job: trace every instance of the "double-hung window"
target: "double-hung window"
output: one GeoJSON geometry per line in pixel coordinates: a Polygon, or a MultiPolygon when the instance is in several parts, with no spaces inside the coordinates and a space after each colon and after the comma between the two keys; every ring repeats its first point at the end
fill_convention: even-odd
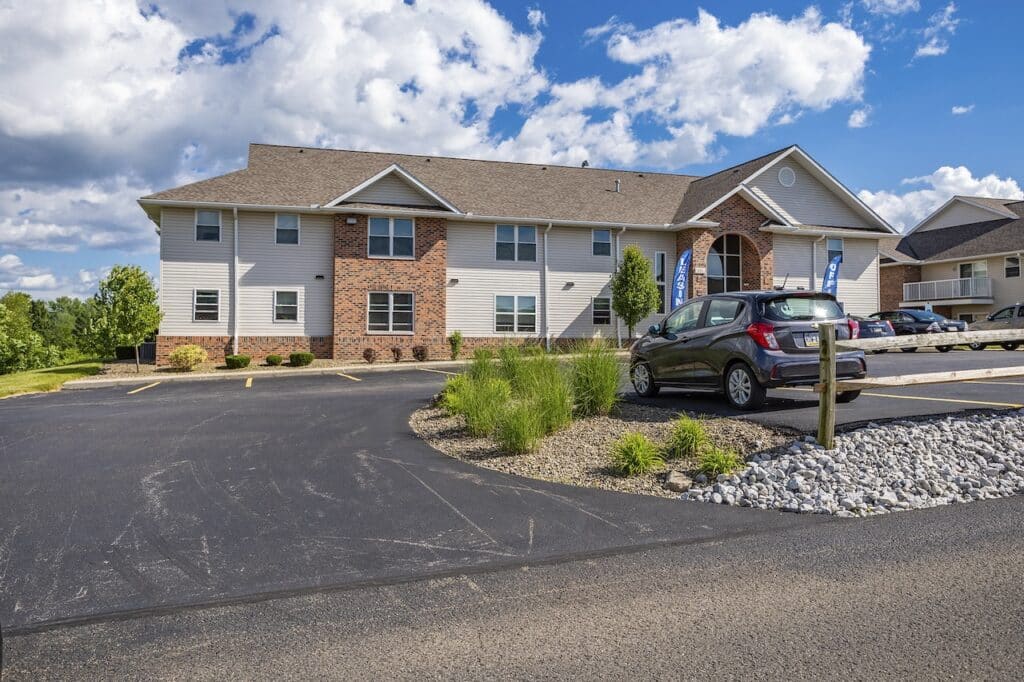
{"type": "Polygon", "coordinates": [[[221,215],[220,211],[216,211],[196,210],[195,241],[214,241],[219,242],[221,238],[221,215]]]}
{"type": "Polygon", "coordinates": [[[654,273],[659,297],[659,301],[657,309],[657,314],[664,314],[666,307],[666,252],[656,252],[654,262],[654,273]]]}
{"type": "Polygon", "coordinates": [[[607,297],[596,297],[592,299],[592,323],[595,325],[607,325],[611,324],[611,299],[607,297]]]}
{"type": "Polygon", "coordinates": [[[612,251],[611,246],[611,231],[603,229],[592,230],[592,255],[597,256],[610,256],[612,251]]]}
{"type": "Polygon", "coordinates": [[[1020,258],[1015,256],[1013,257],[1006,257],[1004,260],[1004,278],[1020,278],[1020,258]]]}
{"type": "Polygon", "coordinates": [[[527,225],[497,225],[495,233],[495,247],[496,261],[517,261],[536,262],[537,240],[536,227],[527,225]]]}
{"type": "Polygon", "coordinates": [[[838,256],[842,262],[844,254],[844,244],[843,239],[833,239],[831,238],[827,240],[827,262],[831,263],[834,258],[838,256]]]}
{"type": "Polygon", "coordinates": [[[404,218],[370,217],[368,231],[368,256],[379,258],[393,258],[412,259],[414,255],[414,223],[412,219],[404,218]]]}
{"type": "Polygon", "coordinates": [[[275,219],[275,244],[295,245],[299,244],[300,222],[299,214],[276,214],[275,219]]]}
{"type": "Polygon", "coordinates": [[[368,296],[368,331],[372,333],[413,333],[414,297],[412,293],[406,292],[371,292],[368,296]]]}
{"type": "Polygon", "coordinates": [[[213,289],[194,289],[193,308],[193,321],[219,321],[219,290],[213,289]]]}
{"type": "Polygon", "coordinates": [[[298,321],[298,292],[293,290],[291,291],[274,291],[274,322],[291,322],[298,321]]]}
{"type": "Polygon", "coordinates": [[[495,299],[495,332],[508,332],[531,333],[536,332],[536,296],[529,296],[497,295],[495,299]]]}

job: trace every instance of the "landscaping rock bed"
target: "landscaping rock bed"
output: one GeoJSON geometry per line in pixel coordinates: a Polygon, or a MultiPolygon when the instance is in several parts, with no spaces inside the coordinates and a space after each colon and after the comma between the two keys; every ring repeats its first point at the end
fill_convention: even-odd
{"type": "Polygon", "coordinates": [[[874,424],[837,436],[834,449],[826,451],[808,437],[794,442],[780,452],[755,454],[746,469],[734,475],[718,477],[713,483],[696,479],[694,487],[682,494],[681,499],[805,513],[828,513],[846,517],[877,514],[1003,497],[1024,492],[1024,410],[1007,413],[981,413],[918,421],[897,421],[882,425],[874,424]]]}
{"type": "MultiPolygon", "coordinates": [[[[679,493],[664,488],[664,479],[671,470],[690,471],[695,463],[683,460],[670,461],[663,468],[647,474],[628,478],[615,475],[609,468],[612,444],[626,432],[637,431],[660,443],[668,437],[678,411],[621,402],[610,416],[588,418],[573,422],[570,426],[544,438],[536,452],[513,455],[504,454],[490,438],[472,438],[466,434],[463,418],[449,416],[441,409],[431,408],[415,411],[410,420],[411,427],[434,448],[450,456],[503,472],[567,484],[595,487],[625,492],[678,498],[679,493]]],[[[793,436],[745,420],[721,418],[708,418],[702,421],[711,440],[717,444],[746,455],[776,448],[791,440],[793,436]]]]}

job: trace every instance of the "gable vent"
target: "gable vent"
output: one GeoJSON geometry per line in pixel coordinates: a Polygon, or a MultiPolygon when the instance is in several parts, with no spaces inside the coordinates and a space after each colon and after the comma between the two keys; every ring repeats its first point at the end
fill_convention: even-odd
{"type": "Polygon", "coordinates": [[[778,173],[778,178],[781,185],[788,188],[794,186],[796,179],[796,175],[793,169],[787,166],[780,169],[778,173]]]}

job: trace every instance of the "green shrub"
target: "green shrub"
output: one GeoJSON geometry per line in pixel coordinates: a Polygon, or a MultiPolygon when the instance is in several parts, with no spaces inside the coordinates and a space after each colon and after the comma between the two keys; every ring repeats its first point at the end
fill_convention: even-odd
{"type": "Polygon", "coordinates": [[[540,417],[544,433],[551,433],[567,426],[572,420],[573,401],[568,379],[557,359],[552,356],[544,354],[536,354],[521,360],[518,382],[513,385],[513,391],[518,385],[519,395],[530,400],[540,417]]]}
{"type": "Polygon", "coordinates": [[[417,361],[422,362],[427,360],[429,355],[427,346],[421,345],[417,345],[412,348],[412,354],[413,358],[417,361]]]}
{"type": "Polygon", "coordinates": [[[289,354],[289,361],[292,366],[306,366],[311,364],[315,358],[312,352],[297,352],[289,354]]]}
{"type": "Polygon", "coordinates": [[[279,366],[283,363],[284,359],[282,356],[274,354],[266,356],[265,360],[267,365],[272,366],[279,366]]]}
{"type": "Polygon", "coordinates": [[[709,440],[703,425],[700,421],[681,415],[675,423],[667,445],[667,451],[670,458],[676,458],[693,457],[709,445],[709,440]]]}
{"type": "Polygon", "coordinates": [[[248,367],[252,358],[247,355],[227,355],[225,358],[225,363],[228,369],[239,369],[248,367]]]}
{"type": "Polygon", "coordinates": [[[498,361],[499,375],[510,383],[514,392],[521,395],[521,374],[523,369],[524,361],[519,349],[510,345],[503,345],[498,352],[498,361]]]}
{"type": "Polygon", "coordinates": [[[497,369],[493,361],[493,353],[488,349],[481,348],[474,351],[473,358],[467,370],[467,374],[474,380],[482,380],[492,378],[496,378],[498,375],[497,369]]]}
{"type": "Polygon", "coordinates": [[[448,337],[448,341],[451,351],[451,360],[457,360],[460,354],[464,342],[464,338],[460,330],[456,330],[448,337]]]}
{"type": "Polygon", "coordinates": [[[698,470],[711,478],[715,477],[721,474],[731,474],[744,465],[744,459],[734,451],[710,446],[698,454],[698,470]]]}
{"type": "Polygon", "coordinates": [[[499,378],[488,378],[480,380],[471,378],[467,383],[467,389],[461,393],[461,412],[465,418],[469,432],[475,436],[489,436],[494,433],[499,421],[511,398],[511,388],[507,381],[499,378]]]}
{"type": "Polygon", "coordinates": [[[470,379],[465,373],[447,378],[444,389],[442,390],[439,402],[439,406],[452,416],[463,413],[463,406],[465,403],[465,395],[469,388],[470,379]]]}
{"type": "Polygon", "coordinates": [[[618,392],[622,374],[622,365],[612,350],[604,345],[595,342],[578,347],[570,363],[571,385],[577,412],[581,416],[607,415],[619,400],[618,392]]]}
{"type": "Polygon", "coordinates": [[[615,444],[612,451],[612,467],[620,476],[632,476],[646,473],[664,465],[664,461],[657,446],[643,434],[638,432],[631,432],[623,435],[615,444]]]}
{"type": "Polygon", "coordinates": [[[494,437],[504,452],[512,454],[521,454],[535,450],[540,440],[545,434],[545,426],[542,413],[534,401],[529,400],[515,401],[504,411],[499,420],[494,437]]]}
{"type": "Polygon", "coordinates": [[[192,371],[201,364],[207,361],[208,357],[207,351],[198,345],[190,344],[176,347],[168,356],[168,362],[177,369],[184,371],[192,371]]]}

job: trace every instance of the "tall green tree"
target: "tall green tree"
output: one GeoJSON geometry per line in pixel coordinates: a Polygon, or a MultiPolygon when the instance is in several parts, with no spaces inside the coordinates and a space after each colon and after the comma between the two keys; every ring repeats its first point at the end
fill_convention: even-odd
{"type": "Polygon", "coordinates": [[[101,281],[95,298],[98,314],[92,326],[92,346],[106,356],[113,355],[117,346],[132,346],[135,350],[136,365],[139,370],[139,345],[156,330],[162,318],[157,301],[157,292],[150,276],[140,266],[115,266],[107,277],[101,281]]]}
{"type": "Polygon", "coordinates": [[[627,325],[630,338],[633,338],[635,326],[641,320],[656,310],[659,302],[659,294],[650,263],[638,246],[630,245],[623,252],[622,261],[618,266],[611,282],[612,300],[612,307],[615,312],[627,325]]]}
{"type": "Polygon", "coordinates": [[[9,292],[0,298],[0,374],[47,366],[57,360],[57,353],[51,352],[44,344],[41,336],[32,329],[32,300],[28,294],[21,292],[9,292]]]}

